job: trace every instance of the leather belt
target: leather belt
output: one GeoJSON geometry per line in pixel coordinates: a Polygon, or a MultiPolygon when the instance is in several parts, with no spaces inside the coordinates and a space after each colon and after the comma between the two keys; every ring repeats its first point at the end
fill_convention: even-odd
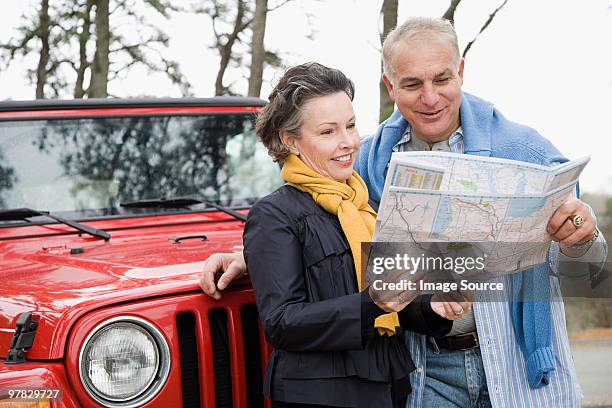
{"type": "Polygon", "coordinates": [[[471,332],[452,336],[448,336],[440,338],[428,337],[433,346],[440,349],[455,350],[466,350],[475,348],[479,347],[479,343],[478,336],[476,332],[471,332]]]}

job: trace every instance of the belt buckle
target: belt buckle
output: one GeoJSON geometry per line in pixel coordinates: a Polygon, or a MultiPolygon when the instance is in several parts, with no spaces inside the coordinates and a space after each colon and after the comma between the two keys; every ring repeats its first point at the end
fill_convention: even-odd
{"type": "Polygon", "coordinates": [[[479,347],[480,346],[479,339],[477,333],[478,332],[468,332],[470,333],[466,333],[462,336],[468,336],[468,335],[472,337],[474,341],[474,345],[470,347],[465,348],[459,350],[467,350],[479,347]]]}
{"type": "Polygon", "coordinates": [[[478,336],[476,332],[471,332],[470,334],[473,336],[475,345],[474,346],[473,348],[479,347],[480,345],[478,336]]]}

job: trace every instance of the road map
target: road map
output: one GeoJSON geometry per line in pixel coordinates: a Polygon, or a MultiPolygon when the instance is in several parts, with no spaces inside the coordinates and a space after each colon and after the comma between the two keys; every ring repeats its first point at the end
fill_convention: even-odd
{"type": "Polygon", "coordinates": [[[545,261],[551,241],[546,231],[548,221],[556,209],[573,194],[579,175],[589,161],[588,157],[549,167],[517,161],[451,153],[431,152],[400,152],[392,156],[378,214],[374,237],[374,242],[397,242],[414,243],[433,242],[452,243],[463,242],[473,246],[481,245],[488,257],[487,271],[499,275],[525,269],[545,261]]]}

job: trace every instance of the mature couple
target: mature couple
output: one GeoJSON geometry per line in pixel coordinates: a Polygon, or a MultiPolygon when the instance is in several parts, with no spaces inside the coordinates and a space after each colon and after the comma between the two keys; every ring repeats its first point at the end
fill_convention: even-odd
{"type": "Polygon", "coordinates": [[[579,407],[581,395],[571,357],[557,275],[576,275],[574,266],[584,259],[604,261],[606,247],[590,208],[577,198],[570,199],[558,208],[549,221],[547,230],[554,241],[548,263],[502,279],[510,289],[525,292],[539,290],[552,300],[548,302],[488,302],[444,301],[424,295],[409,303],[375,302],[354,268],[360,264],[360,244],[371,240],[377,207],[392,152],[434,150],[513,159],[551,166],[566,160],[551,144],[534,130],[505,119],[490,103],[461,91],[464,63],[460,56],[455,32],[449,21],[414,17],[390,33],[383,46],[384,70],[383,79],[398,109],[374,134],[360,141],[352,108],[353,84],[340,72],[312,62],[289,69],[270,95],[270,102],[257,119],[256,132],[274,160],[282,164],[281,175],[287,184],[254,204],[244,230],[244,254],[216,254],[207,260],[201,280],[203,291],[218,299],[231,280],[249,271],[266,339],[274,346],[263,390],[276,407],[334,406],[349,407],[401,406],[422,407],[579,407]]]}

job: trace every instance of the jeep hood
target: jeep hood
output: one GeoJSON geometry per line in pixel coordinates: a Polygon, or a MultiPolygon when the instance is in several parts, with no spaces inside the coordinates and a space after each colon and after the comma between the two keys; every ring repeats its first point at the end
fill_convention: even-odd
{"type": "MultiPolygon", "coordinates": [[[[36,338],[52,339],[63,343],[75,321],[87,312],[115,304],[200,290],[198,283],[203,263],[211,254],[222,252],[233,252],[242,249],[242,222],[227,222],[213,233],[211,227],[194,226],[135,233],[134,230],[113,232],[111,241],[105,242],[96,238],[72,236],[68,241],[64,236],[54,236],[0,241],[0,254],[2,269],[0,273],[0,359],[6,356],[17,318],[21,312],[31,311],[41,318],[36,338]],[[176,243],[172,237],[202,234],[202,229],[206,230],[207,240],[200,238],[187,239],[176,243]]],[[[34,346],[27,356],[33,359],[46,359],[61,358],[53,345],[40,345],[35,341],[34,346]]]]}

